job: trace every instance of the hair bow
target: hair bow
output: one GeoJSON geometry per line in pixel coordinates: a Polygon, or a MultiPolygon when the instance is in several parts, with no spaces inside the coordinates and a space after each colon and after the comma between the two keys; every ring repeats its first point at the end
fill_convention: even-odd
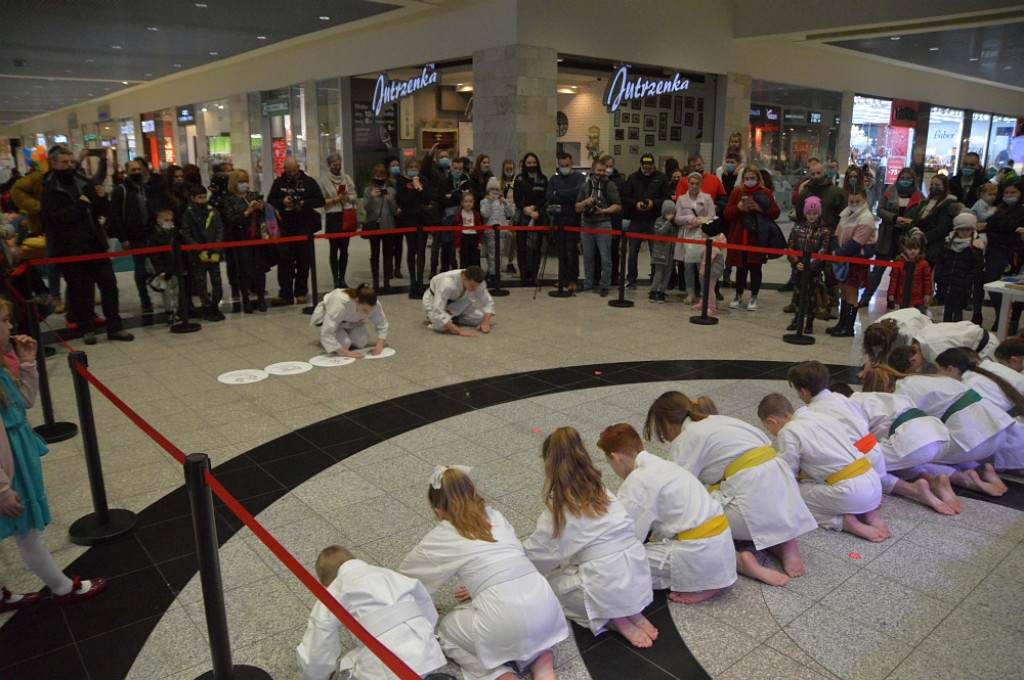
{"type": "Polygon", "coordinates": [[[451,466],[435,466],[430,481],[431,487],[436,490],[440,490],[442,482],[443,474],[450,469],[456,470],[469,476],[473,468],[461,465],[453,465],[451,466]]]}

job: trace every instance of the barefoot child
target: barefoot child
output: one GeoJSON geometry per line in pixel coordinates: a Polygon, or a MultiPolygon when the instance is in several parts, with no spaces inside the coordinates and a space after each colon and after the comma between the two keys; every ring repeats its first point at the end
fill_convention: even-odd
{"type": "Polygon", "coordinates": [[[500,513],[487,505],[468,476],[469,469],[461,466],[443,467],[435,467],[428,490],[428,500],[440,521],[403,560],[399,568],[401,572],[422,582],[429,592],[434,592],[452,576],[457,576],[465,585],[454,593],[459,600],[472,602],[470,606],[453,609],[440,621],[438,632],[443,652],[460,666],[466,680],[515,680],[514,666],[524,671],[528,666],[534,680],[551,680],[555,679],[552,646],[568,637],[568,629],[559,602],[548,583],[527,558],[513,528],[500,513]]]}
{"type": "Polygon", "coordinates": [[[655,589],[670,589],[669,597],[677,603],[694,604],[708,599],[736,581],[736,563],[729,525],[720,505],[708,495],[698,480],[687,471],[644,450],[639,434],[629,424],[618,424],[605,429],[600,436],[598,444],[616,475],[624,480],[619,491],[619,497],[633,521],[636,539],[643,540],[651,530],[655,534],[645,545],[655,589]]]}
{"type": "Polygon", "coordinates": [[[749,550],[736,550],[737,572],[775,586],[784,586],[790,578],[803,575],[804,567],[795,538],[816,528],[817,524],[801,498],[797,483],[786,463],[776,456],[765,433],[739,419],[718,415],[707,415],[706,396],[694,402],[681,392],[667,392],[659,397],[649,409],[644,428],[645,437],[656,436],[659,441],[671,443],[669,457],[711,489],[711,496],[723,506],[735,541],[752,541],[756,550],[768,549],[782,561],[785,574],[763,566],[749,550]]]}
{"type": "Polygon", "coordinates": [[[650,566],[643,546],[634,534],[634,525],[622,503],[606,489],[576,429],[564,426],[545,438],[542,449],[546,480],[545,491],[546,510],[538,519],[535,531],[524,543],[525,554],[548,579],[568,618],[598,635],[608,629],[618,631],[635,647],[650,647],[658,632],[640,612],[653,600],[650,566]]]}
{"type": "Polygon", "coordinates": [[[800,494],[821,528],[837,531],[845,531],[873,542],[882,542],[892,535],[877,511],[881,498],[881,481],[865,456],[855,449],[845,436],[841,425],[831,416],[812,411],[806,406],[795,412],[790,401],[780,394],[768,394],[758,405],[757,414],[763,425],[777,438],[776,445],[780,457],[786,461],[800,480],[800,494]]]}
{"type": "MultiPolygon", "coordinates": [[[[424,675],[445,665],[446,661],[434,635],[434,629],[438,616],[428,593],[420,582],[384,568],[373,566],[355,558],[343,547],[335,545],[324,549],[317,558],[316,571],[318,579],[348,612],[375,637],[417,673],[424,675]]],[[[341,623],[324,604],[318,601],[311,612],[303,639],[297,650],[298,664],[304,680],[326,680],[337,670],[349,672],[351,677],[363,680],[384,680],[395,677],[378,657],[360,642],[339,660],[341,649],[339,634],[341,623]]]]}

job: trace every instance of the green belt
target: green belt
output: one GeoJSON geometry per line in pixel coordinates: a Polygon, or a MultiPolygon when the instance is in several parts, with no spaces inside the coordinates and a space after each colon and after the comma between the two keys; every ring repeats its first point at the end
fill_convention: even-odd
{"type": "Polygon", "coordinates": [[[894,420],[889,429],[888,436],[891,438],[895,431],[903,424],[911,420],[927,416],[927,413],[917,408],[910,408],[905,411],[898,417],[894,420]]]}
{"type": "Polygon", "coordinates": [[[943,414],[941,417],[943,423],[947,422],[950,417],[961,410],[972,404],[982,401],[982,397],[977,392],[972,389],[968,389],[965,393],[958,398],[943,414]]]}

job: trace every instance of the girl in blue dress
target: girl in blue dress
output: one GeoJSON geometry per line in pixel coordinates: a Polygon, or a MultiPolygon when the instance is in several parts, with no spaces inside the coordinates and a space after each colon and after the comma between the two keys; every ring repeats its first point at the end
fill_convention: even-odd
{"type": "MultiPolygon", "coordinates": [[[[94,597],[106,587],[106,580],[98,578],[89,580],[68,577],[59,569],[50,553],[43,546],[40,533],[50,521],[50,513],[43,485],[40,457],[48,450],[41,438],[33,431],[26,419],[26,411],[34,402],[38,387],[38,377],[36,365],[36,340],[26,335],[11,336],[11,304],[0,298],[0,413],[5,431],[0,437],[0,540],[13,535],[21,555],[28,568],[51,589],[55,605],[66,605],[94,597]]],[[[41,593],[13,594],[5,587],[1,587],[0,613],[22,608],[37,602],[41,597],[41,593]]]]}

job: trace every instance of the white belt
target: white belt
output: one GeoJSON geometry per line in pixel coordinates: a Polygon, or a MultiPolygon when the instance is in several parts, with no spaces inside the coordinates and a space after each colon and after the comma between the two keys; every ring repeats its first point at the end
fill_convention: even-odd
{"type": "Polygon", "coordinates": [[[504,564],[493,572],[479,576],[476,580],[466,579],[465,585],[471,596],[474,597],[487,588],[532,574],[538,573],[535,567],[524,557],[521,561],[517,560],[513,565],[504,564]]]}
{"type": "Polygon", "coordinates": [[[373,637],[379,638],[382,634],[403,623],[412,619],[424,615],[416,602],[406,600],[375,610],[364,616],[359,617],[360,622],[373,637]]]}
{"type": "Polygon", "coordinates": [[[577,558],[579,563],[583,563],[627,550],[638,543],[634,537],[629,537],[614,541],[610,541],[590,546],[579,552],[577,558]]]}

